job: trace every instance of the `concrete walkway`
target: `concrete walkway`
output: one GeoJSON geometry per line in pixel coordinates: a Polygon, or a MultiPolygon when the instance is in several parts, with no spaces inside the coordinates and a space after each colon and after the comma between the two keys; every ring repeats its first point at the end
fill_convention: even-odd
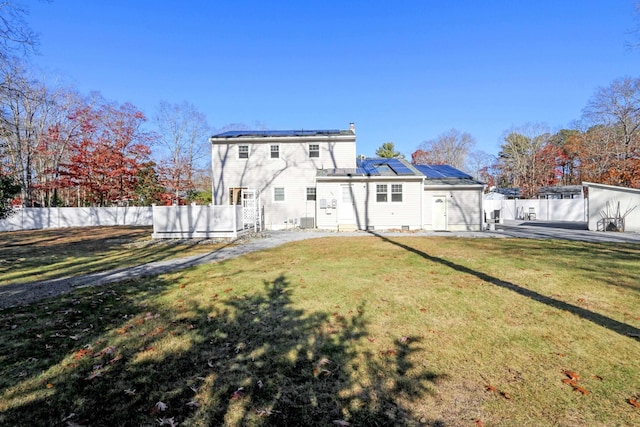
{"type": "Polygon", "coordinates": [[[311,230],[307,231],[268,231],[246,236],[210,253],[156,262],[86,275],[4,286],[0,287],[0,309],[24,305],[46,298],[61,295],[78,288],[108,284],[135,278],[153,276],[204,264],[221,261],[249,253],[273,248],[289,242],[322,237],[346,237],[350,236],[373,237],[379,236],[388,237],[404,237],[431,236],[481,238],[505,238],[509,237],[537,239],[562,239],[592,242],[629,242],[640,243],[640,234],[630,233],[615,233],[593,232],[582,230],[573,223],[569,224],[544,222],[528,223],[510,221],[503,224],[498,224],[495,231],[475,232],[383,232],[373,233],[361,231],[349,232],[331,232],[311,230]]]}

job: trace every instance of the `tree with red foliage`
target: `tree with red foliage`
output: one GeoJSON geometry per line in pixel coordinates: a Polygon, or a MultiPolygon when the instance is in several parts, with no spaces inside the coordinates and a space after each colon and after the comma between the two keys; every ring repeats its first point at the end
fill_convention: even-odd
{"type": "Polygon", "coordinates": [[[543,125],[535,124],[528,124],[519,128],[515,128],[506,133],[499,157],[499,161],[497,167],[500,171],[502,176],[507,178],[511,186],[520,188],[521,195],[526,198],[533,198],[541,186],[554,185],[562,171],[558,168],[557,159],[560,154],[560,150],[549,142],[549,134],[543,125]]]}
{"type": "Polygon", "coordinates": [[[71,113],[68,118],[77,123],[79,131],[77,138],[72,144],[70,157],[64,173],[68,179],[67,184],[77,186],[84,202],[78,204],[87,204],[99,206],[127,203],[135,199],[138,172],[147,162],[150,152],[149,144],[153,141],[153,135],[141,131],[141,126],[146,120],[144,114],[128,103],[120,106],[97,99],[97,103],[87,104],[71,113]]]}

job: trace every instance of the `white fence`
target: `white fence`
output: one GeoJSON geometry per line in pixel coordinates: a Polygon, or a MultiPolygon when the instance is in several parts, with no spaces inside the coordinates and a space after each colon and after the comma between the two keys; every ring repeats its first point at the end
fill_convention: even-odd
{"type": "Polygon", "coordinates": [[[0,221],[0,231],[13,231],[39,229],[92,226],[152,226],[152,207],[90,207],[84,208],[56,207],[54,208],[18,208],[12,216],[0,221]]]}
{"type": "Polygon", "coordinates": [[[235,237],[246,228],[243,219],[243,207],[239,205],[218,205],[200,206],[196,205],[178,206],[153,206],[153,238],[202,238],[225,237],[235,237]]]}
{"type": "Polygon", "coordinates": [[[484,212],[488,221],[494,220],[494,212],[499,210],[499,216],[500,220],[532,220],[588,222],[588,198],[582,199],[519,199],[497,200],[483,200],[483,206],[484,212]]]}

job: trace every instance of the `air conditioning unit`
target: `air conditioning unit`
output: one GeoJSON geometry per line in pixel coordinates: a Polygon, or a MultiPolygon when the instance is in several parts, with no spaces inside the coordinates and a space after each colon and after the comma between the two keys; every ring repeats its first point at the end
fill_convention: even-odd
{"type": "Polygon", "coordinates": [[[301,217],[300,220],[300,228],[304,229],[307,228],[314,228],[315,226],[314,221],[314,217],[301,217]]]}

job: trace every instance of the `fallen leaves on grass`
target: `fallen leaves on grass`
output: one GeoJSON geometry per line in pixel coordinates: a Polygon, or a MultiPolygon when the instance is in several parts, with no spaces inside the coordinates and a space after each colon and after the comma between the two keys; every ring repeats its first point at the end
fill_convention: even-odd
{"type": "Polygon", "coordinates": [[[580,379],[580,376],[576,373],[572,371],[567,370],[563,370],[562,373],[572,380],[576,381],[580,379]]]}
{"type": "Polygon", "coordinates": [[[232,400],[236,400],[241,399],[244,395],[245,394],[244,389],[243,387],[239,387],[237,390],[232,393],[231,398],[232,400]]]}
{"type": "Polygon", "coordinates": [[[321,358],[316,365],[313,370],[313,374],[316,378],[320,376],[321,375],[331,375],[331,371],[327,369],[326,369],[322,367],[330,363],[330,360],[327,358],[321,358]]]}
{"type": "Polygon", "coordinates": [[[573,390],[578,392],[585,396],[588,392],[585,388],[581,387],[578,383],[579,377],[581,376],[572,371],[564,370],[561,372],[569,378],[562,379],[562,382],[571,386],[573,390]]]}
{"type": "Polygon", "coordinates": [[[150,413],[152,414],[156,414],[165,411],[168,407],[168,405],[161,401],[159,401],[151,408],[150,413]]]}
{"type": "Polygon", "coordinates": [[[503,397],[508,400],[511,399],[510,395],[509,395],[505,392],[500,390],[493,386],[489,384],[487,385],[485,385],[485,390],[492,392],[496,392],[497,393],[503,397]]]}
{"type": "Polygon", "coordinates": [[[640,409],[640,404],[636,399],[630,398],[628,399],[628,403],[635,407],[640,409]]]}
{"type": "Polygon", "coordinates": [[[174,427],[178,426],[178,424],[174,419],[174,417],[170,417],[172,418],[158,418],[157,420],[160,426],[174,427]]]}

